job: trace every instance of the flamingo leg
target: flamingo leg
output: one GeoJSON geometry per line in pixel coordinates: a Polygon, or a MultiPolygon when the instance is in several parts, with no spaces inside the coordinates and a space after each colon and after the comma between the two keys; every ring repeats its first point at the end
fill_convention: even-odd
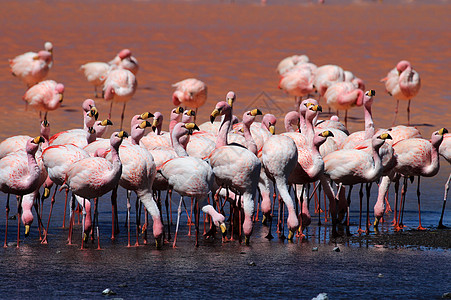
{"type": "Polygon", "coordinates": [[[372,185],[372,182],[366,184],[366,188],[367,206],[366,223],[366,229],[365,231],[367,235],[369,232],[370,221],[369,220],[369,205],[370,193],[372,185]]]}
{"type": "Polygon", "coordinates": [[[4,248],[7,248],[7,238],[8,228],[9,212],[10,211],[9,204],[10,195],[9,192],[7,196],[6,209],[5,207],[6,215],[6,222],[5,233],[4,248]]]}
{"type": "Polygon", "coordinates": [[[21,205],[22,203],[22,197],[24,196],[19,196],[17,199],[17,218],[18,222],[17,229],[17,248],[19,248],[20,236],[20,225],[22,209],[21,205]]]}
{"type": "Polygon", "coordinates": [[[398,226],[397,218],[398,208],[398,202],[399,184],[399,180],[396,180],[395,183],[394,188],[395,186],[395,200],[394,211],[394,215],[393,222],[392,222],[395,228],[398,226]]]}
{"type": "Polygon", "coordinates": [[[166,193],[165,205],[166,207],[167,222],[168,228],[168,235],[167,240],[169,241],[171,240],[170,227],[170,222],[169,218],[170,218],[169,210],[168,199],[169,201],[168,193],[166,193]]]}
{"type": "Polygon", "coordinates": [[[421,196],[420,189],[420,176],[418,176],[417,194],[418,202],[419,221],[419,227],[418,225],[417,230],[425,230],[425,229],[421,224],[421,217],[420,200],[420,194],[421,196]]]}
{"type": "Polygon", "coordinates": [[[362,211],[363,192],[363,184],[361,184],[359,192],[360,205],[359,216],[359,225],[358,232],[359,234],[363,232],[362,228],[361,227],[362,211]]]}
{"type": "Polygon", "coordinates": [[[451,179],[451,172],[449,177],[447,181],[445,184],[444,200],[443,203],[441,215],[438,227],[440,229],[446,228],[443,224],[443,218],[446,204],[448,191],[449,190],[449,186],[451,179]]]}
{"type": "Polygon", "coordinates": [[[403,228],[403,215],[406,199],[406,194],[408,183],[407,177],[405,177],[404,180],[404,182],[401,194],[401,201],[402,207],[399,214],[400,214],[400,218],[398,221],[399,225],[397,225],[401,228],[403,228]]]}
{"type": "Polygon", "coordinates": [[[74,213],[73,211],[75,207],[75,197],[72,193],[72,196],[70,206],[70,220],[68,238],[68,245],[72,245],[72,235],[74,219],[74,213]]]}
{"type": "Polygon", "coordinates": [[[182,210],[181,205],[182,205],[183,197],[184,196],[181,196],[177,212],[178,215],[177,220],[176,227],[176,231],[174,237],[173,248],[176,248],[176,242],[178,231],[180,218],[182,210]]]}
{"type": "Polygon", "coordinates": [[[170,199],[169,203],[170,219],[170,225],[173,225],[172,216],[172,190],[168,190],[169,196],[169,201],[170,199]]]}
{"type": "Polygon", "coordinates": [[[100,233],[99,229],[98,212],[98,198],[96,198],[94,199],[95,203],[95,210],[96,228],[97,238],[98,244],[98,248],[97,246],[96,250],[102,250],[100,246],[100,233]]]}
{"type": "Polygon", "coordinates": [[[139,198],[137,198],[135,203],[136,219],[136,239],[135,246],[139,246],[139,229],[140,225],[141,207],[139,198]]]}
{"type": "Polygon", "coordinates": [[[35,209],[36,214],[38,219],[38,226],[39,236],[39,240],[42,241],[41,230],[44,230],[44,226],[43,226],[41,218],[39,212],[39,202],[40,204],[39,197],[40,199],[39,195],[34,202],[33,205],[33,206],[35,209]]]}
{"type": "Polygon", "coordinates": [[[111,118],[112,111],[113,101],[111,101],[110,106],[110,111],[109,112],[108,119],[112,119],[111,118]]]}
{"type": "MultiPolygon", "coordinates": [[[[55,186],[55,189],[51,199],[51,205],[50,209],[49,214],[47,225],[45,231],[44,237],[42,241],[40,242],[43,244],[47,244],[47,235],[49,227],[50,220],[53,209],[53,208],[55,201],[55,195],[57,190],[57,186],[55,186]]],[[[65,191],[68,192],[68,190],[65,191]]],[[[64,225],[63,226],[64,228],[64,225]]]]}
{"type": "Polygon", "coordinates": [[[348,110],[345,110],[345,127],[347,127],[347,122],[348,110]]]}
{"type": "Polygon", "coordinates": [[[350,227],[350,211],[351,197],[351,193],[353,188],[353,184],[352,186],[351,184],[348,192],[347,201],[347,211],[346,228],[346,233],[349,237],[351,235],[349,227],[350,227]]]}
{"type": "Polygon", "coordinates": [[[396,124],[397,114],[398,114],[399,100],[397,100],[397,101],[394,113],[394,118],[392,126],[394,126],[396,124]]]}
{"type": "Polygon", "coordinates": [[[126,103],[127,102],[124,102],[122,111],[121,115],[121,119],[120,130],[122,130],[123,122],[125,113],[126,103]]]}
{"type": "Polygon", "coordinates": [[[194,211],[195,216],[195,220],[196,236],[196,242],[195,246],[197,247],[199,246],[199,242],[198,238],[199,234],[199,223],[200,215],[199,204],[197,199],[196,197],[194,206],[195,208],[195,213],[194,211]]]}
{"type": "Polygon", "coordinates": [[[408,126],[410,126],[410,109],[411,99],[408,100],[407,112],[408,126]]]}
{"type": "Polygon", "coordinates": [[[130,240],[130,213],[131,209],[130,198],[129,191],[127,191],[127,221],[126,219],[127,225],[127,230],[128,242],[127,247],[131,247],[130,240]]]}

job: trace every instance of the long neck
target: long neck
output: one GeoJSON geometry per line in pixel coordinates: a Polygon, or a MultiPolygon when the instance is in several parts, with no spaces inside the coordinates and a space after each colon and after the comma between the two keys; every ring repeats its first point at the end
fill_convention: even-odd
{"type": "Polygon", "coordinates": [[[223,119],[221,123],[216,142],[216,148],[224,146],[228,144],[227,140],[227,136],[230,129],[232,116],[231,114],[225,114],[223,119]]]}
{"type": "Polygon", "coordinates": [[[325,138],[317,136],[316,135],[312,141],[311,152],[311,154],[313,163],[310,169],[306,171],[310,177],[311,178],[315,180],[316,180],[320,173],[323,173],[324,169],[324,162],[321,155],[319,151],[319,147],[325,142],[325,138]]]}
{"type": "Polygon", "coordinates": [[[380,145],[374,146],[373,144],[372,149],[372,153],[373,161],[374,163],[372,168],[366,172],[365,171],[364,175],[368,181],[372,181],[376,180],[381,174],[382,172],[382,165],[381,158],[379,154],[380,145]]]}
{"type": "Polygon", "coordinates": [[[118,181],[115,180],[113,181],[118,182],[121,176],[122,172],[122,164],[118,153],[119,145],[115,146],[112,146],[111,148],[112,162],[113,168],[111,174],[112,177],[118,181]]]}
{"type": "MultiPolygon", "coordinates": [[[[314,146],[314,130],[313,125],[312,123],[313,119],[317,114],[312,114],[311,110],[306,113],[305,123],[306,129],[304,134],[306,135],[308,143],[314,146]]],[[[316,147],[312,147],[314,148],[316,147]]]]}
{"type": "Polygon", "coordinates": [[[303,115],[301,111],[299,114],[299,122],[300,120],[299,124],[301,131],[301,133],[305,134],[307,130],[306,122],[305,118],[305,114],[303,115]]]}
{"type": "Polygon", "coordinates": [[[371,108],[371,104],[366,104],[365,106],[364,104],[365,123],[365,137],[364,135],[365,140],[370,139],[372,138],[375,133],[374,123],[373,122],[371,108]]]}
{"type": "Polygon", "coordinates": [[[40,169],[35,158],[35,152],[31,153],[27,153],[28,167],[29,175],[27,179],[25,180],[24,184],[28,186],[31,185],[36,182],[40,175],[40,169]]]}
{"type": "Polygon", "coordinates": [[[257,146],[254,140],[250,131],[250,124],[244,123],[243,124],[243,134],[245,138],[246,142],[246,148],[257,156],[258,152],[257,146]]]}
{"type": "Polygon", "coordinates": [[[438,149],[440,145],[440,143],[436,144],[437,143],[433,143],[431,149],[431,160],[430,164],[424,166],[422,171],[423,175],[428,176],[428,177],[433,176],[438,173],[439,167],[439,156],[438,149]]]}
{"type": "Polygon", "coordinates": [[[161,135],[162,129],[162,122],[161,122],[157,125],[155,133],[157,135],[161,135]]]}
{"type": "MultiPolygon", "coordinates": [[[[179,157],[182,157],[189,156],[186,150],[186,145],[181,144],[180,140],[181,138],[180,136],[179,140],[175,135],[173,136],[172,137],[172,144],[175,151],[179,157]]],[[[182,137],[188,137],[186,136],[188,135],[184,136],[182,137]]],[[[187,140],[189,141],[189,136],[187,140]]]]}

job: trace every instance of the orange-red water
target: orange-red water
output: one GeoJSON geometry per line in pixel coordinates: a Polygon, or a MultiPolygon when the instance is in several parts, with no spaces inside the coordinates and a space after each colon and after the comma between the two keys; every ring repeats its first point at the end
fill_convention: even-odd
{"type": "MultiPolygon", "coordinates": [[[[308,1],[270,1],[264,6],[257,1],[237,1],[222,1],[2,1],[0,15],[0,96],[0,140],[16,134],[38,135],[39,131],[39,118],[37,113],[25,111],[22,99],[26,86],[9,73],[8,59],[25,52],[41,50],[45,41],[54,43],[54,65],[48,77],[66,85],[64,107],[48,115],[53,133],[82,126],[80,107],[83,100],[93,96],[93,89],[78,70],[81,64],[91,61],[109,61],[123,48],[130,48],[140,64],[138,91],[127,107],[126,120],[136,113],[161,111],[167,113],[172,107],[172,84],[188,77],[198,78],[208,85],[208,101],[199,111],[198,124],[206,121],[216,102],[223,99],[230,89],[238,94],[234,113],[240,116],[246,107],[257,106],[265,113],[271,112],[279,116],[293,108],[293,99],[277,89],[278,79],[275,69],[280,59],[295,54],[307,54],[316,65],[338,64],[364,80],[367,88],[376,90],[373,114],[376,127],[387,127],[391,125],[395,103],[379,81],[401,59],[408,59],[423,79],[420,94],[412,102],[411,120],[426,137],[440,127],[451,127],[450,95],[448,88],[451,77],[451,30],[451,4],[447,1],[422,2],[406,1],[331,1],[322,6],[308,1]]],[[[41,296],[95,297],[103,288],[112,287],[123,297],[200,297],[215,295],[224,298],[252,297],[297,298],[311,298],[321,292],[328,292],[336,299],[357,297],[364,294],[371,298],[433,298],[449,291],[450,285],[442,284],[449,268],[449,254],[400,251],[344,249],[347,254],[337,258],[326,241],[320,245],[320,255],[311,254],[310,246],[302,247],[266,241],[258,226],[253,237],[253,247],[206,245],[199,251],[192,249],[192,239],[181,245],[181,250],[151,251],[151,246],[136,251],[124,248],[124,235],[118,244],[102,252],[72,250],[63,244],[66,232],[55,228],[61,224],[62,196],[58,196],[51,247],[42,247],[28,239],[20,252],[10,248],[2,252],[2,270],[0,297],[20,297],[31,292],[41,296]],[[424,283],[418,284],[418,270],[422,270],[424,283]],[[218,278],[226,284],[221,286],[213,284],[218,278]],[[383,273],[386,279],[376,278],[378,273],[383,273]],[[247,264],[256,261],[256,269],[247,264]]],[[[436,178],[422,180],[424,203],[423,225],[436,226],[441,205],[443,184],[451,168],[442,160],[442,169],[436,178]]],[[[363,129],[363,108],[350,110],[351,119],[348,125],[350,132],[363,129]]],[[[412,188],[406,214],[408,226],[416,226],[415,194],[412,188]]],[[[105,200],[101,223],[106,238],[110,224],[109,202],[105,200]]],[[[97,98],[97,104],[102,118],[107,116],[109,105],[97,98]]],[[[406,102],[400,106],[400,123],[406,124],[406,102]]],[[[114,127],[118,129],[120,108],[115,106],[113,112],[114,127]]],[[[281,118],[276,128],[278,132],[284,131],[281,118]]],[[[319,230],[312,224],[311,234],[320,235],[319,230]]],[[[31,239],[37,240],[35,222],[31,239]]],[[[358,211],[354,205],[354,218],[358,211]]]]}

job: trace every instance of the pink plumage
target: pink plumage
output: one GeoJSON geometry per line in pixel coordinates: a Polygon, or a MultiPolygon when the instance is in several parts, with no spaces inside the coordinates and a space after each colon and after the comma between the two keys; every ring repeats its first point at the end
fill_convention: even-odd
{"type": "Polygon", "coordinates": [[[176,88],[172,96],[173,104],[177,106],[181,105],[193,108],[198,108],[206,102],[207,98],[207,87],[205,83],[199,80],[193,78],[189,78],[176,83],[171,86],[176,88]]]}
{"type": "Polygon", "coordinates": [[[29,88],[23,97],[23,99],[27,104],[27,105],[40,112],[46,112],[55,110],[59,108],[63,100],[64,85],[56,82],[52,80],[47,80],[39,83],[29,88]]]}

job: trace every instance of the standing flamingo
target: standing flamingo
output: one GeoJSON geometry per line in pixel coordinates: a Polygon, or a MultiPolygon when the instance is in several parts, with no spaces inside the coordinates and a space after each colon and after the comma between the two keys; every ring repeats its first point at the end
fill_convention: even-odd
{"type": "MultiPolygon", "coordinates": [[[[439,153],[451,164],[451,133],[446,133],[448,134],[445,134],[442,142],[439,149],[439,153]]],[[[441,215],[439,223],[438,228],[445,228],[443,224],[443,217],[445,209],[447,197],[447,194],[449,189],[449,185],[451,178],[451,173],[445,185],[444,199],[443,204],[441,215]]]]}
{"type": "Polygon", "coordinates": [[[64,85],[56,82],[52,80],[45,80],[47,81],[42,81],[28,89],[22,99],[26,102],[26,107],[30,106],[36,110],[39,111],[41,120],[42,121],[41,113],[45,112],[44,118],[46,121],[48,111],[53,111],[60,107],[63,100],[64,85]]]}
{"type": "MultiPolygon", "coordinates": [[[[190,157],[183,146],[180,142],[180,137],[191,134],[193,130],[199,130],[197,126],[193,123],[178,123],[174,128],[172,135],[172,140],[173,146],[178,156],[164,163],[160,169],[161,174],[167,179],[170,187],[175,191],[181,195],[178,213],[177,227],[173,245],[175,246],[183,196],[187,196],[195,198],[196,205],[205,213],[209,214],[212,218],[214,224],[220,228],[225,235],[226,228],[224,223],[225,217],[215,211],[212,205],[207,204],[207,197],[212,188],[215,177],[211,166],[205,161],[198,158],[190,157]]],[[[198,246],[199,216],[199,211],[197,208],[195,213],[196,219],[196,246],[198,246]]]]}
{"type": "MultiPolygon", "coordinates": [[[[402,198],[405,202],[405,195],[407,187],[407,178],[411,176],[418,176],[417,196],[418,200],[419,222],[418,230],[422,230],[424,229],[421,224],[420,201],[420,176],[427,177],[431,177],[437,174],[439,170],[439,155],[438,151],[445,135],[448,131],[445,127],[432,133],[431,141],[425,139],[415,138],[403,140],[393,145],[393,148],[397,156],[397,163],[393,170],[394,172],[398,173],[404,177],[404,185],[402,198]]],[[[402,223],[397,225],[401,227],[402,223]]]]}
{"type": "Polygon", "coordinates": [[[337,82],[341,82],[345,80],[345,75],[343,70],[341,67],[334,65],[324,65],[317,68],[315,72],[314,86],[321,97],[324,96],[327,90],[333,83],[337,82]]]}
{"type": "MultiPolygon", "coordinates": [[[[80,70],[82,71],[88,82],[92,84],[95,90],[95,95],[94,93],[95,98],[99,98],[97,91],[98,88],[102,88],[106,79],[111,71],[117,67],[104,62],[90,62],[80,66],[80,70]]],[[[103,96],[103,91],[102,94],[103,96]]]]}
{"type": "Polygon", "coordinates": [[[360,89],[355,87],[353,83],[349,82],[336,82],[328,87],[328,88],[324,95],[328,106],[336,110],[345,110],[345,126],[347,126],[347,111],[351,108],[355,106],[362,106],[363,102],[363,98],[364,92],[360,89]]]}
{"type": "Polygon", "coordinates": [[[276,69],[277,73],[281,76],[282,76],[287,72],[294,68],[296,65],[309,62],[309,59],[307,55],[292,55],[281,60],[278,65],[276,69]]]}
{"type": "MultiPolygon", "coordinates": [[[[23,195],[29,194],[37,190],[43,182],[41,179],[41,169],[36,160],[35,155],[39,147],[39,144],[44,142],[44,138],[39,136],[35,138],[28,140],[26,147],[26,155],[22,155],[21,151],[14,152],[0,160],[0,190],[5,193],[18,195],[21,199],[23,195]]],[[[6,209],[6,218],[8,221],[9,204],[9,200],[8,198],[6,209]]],[[[19,235],[20,231],[18,231],[17,247],[19,247],[19,235]]],[[[7,230],[5,236],[5,248],[7,245],[6,240],[7,230]]],[[[18,208],[20,207],[20,198],[18,208]]]]}
{"type": "Polygon", "coordinates": [[[37,53],[33,52],[28,52],[17,56],[13,59],[9,60],[12,75],[17,77],[27,84],[28,88],[44,80],[53,64],[53,55],[52,57],[53,46],[50,42],[46,42],[44,46],[46,50],[42,50],[37,53]]]}
{"type": "MultiPolygon", "coordinates": [[[[111,152],[113,163],[101,157],[91,157],[80,160],[71,165],[66,173],[65,184],[61,187],[65,188],[69,188],[74,194],[86,199],[97,198],[112,190],[119,182],[122,172],[122,166],[118,151],[123,138],[128,136],[127,132],[121,131],[112,134],[110,140],[111,152]]],[[[97,218],[97,200],[95,206],[95,218],[97,218]]],[[[98,236],[98,246],[100,249],[100,239],[98,236]]]]}
{"type": "Polygon", "coordinates": [[[109,62],[109,65],[113,65],[118,67],[119,68],[126,69],[130,71],[136,76],[139,69],[139,67],[137,59],[133,56],[132,57],[132,52],[128,49],[123,49],[118,53],[114,59],[109,62]]]}
{"type": "Polygon", "coordinates": [[[178,82],[172,85],[176,89],[173,93],[172,97],[173,103],[176,106],[182,105],[188,107],[195,108],[196,114],[198,109],[198,108],[205,104],[207,97],[207,85],[203,82],[197,79],[193,78],[189,78],[178,82]]]}
{"type": "Polygon", "coordinates": [[[302,99],[302,97],[307,96],[315,92],[314,79],[314,75],[316,70],[316,66],[310,63],[297,64],[294,68],[284,74],[280,79],[278,87],[286,93],[291,96],[295,96],[295,106],[298,110],[300,102],[299,99],[302,99]]]}
{"type": "Polygon", "coordinates": [[[397,63],[395,68],[390,71],[385,78],[380,81],[385,83],[385,88],[388,93],[396,99],[397,103],[395,109],[395,115],[393,125],[395,124],[398,112],[399,100],[408,100],[407,112],[408,124],[410,126],[410,105],[411,99],[417,95],[421,87],[421,80],[419,74],[414,70],[409,61],[403,60],[397,63]]]}
{"type": "Polygon", "coordinates": [[[123,107],[121,117],[121,123],[120,128],[122,129],[123,122],[126,104],[131,100],[137,89],[137,82],[136,78],[134,74],[128,70],[124,69],[119,69],[110,71],[105,81],[103,91],[104,89],[104,99],[111,102],[109,116],[110,119],[111,114],[113,102],[119,102],[123,103],[123,107]]]}
{"type": "MultiPolygon", "coordinates": [[[[216,144],[216,149],[210,154],[209,158],[218,186],[231,189],[236,194],[242,194],[242,200],[245,218],[244,216],[243,230],[245,237],[245,244],[249,244],[250,236],[252,232],[252,218],[254,210],[254,199],[261,169],[261,162],[254,154],[242,146],[228,145],[227,135],[231,127],[232,115],[232,108],[226,102],[222,101],[217,103],[210,117],[212,123],[218,115],[224,115],[219,132],[216,144]]],[[[241,205],[240,200],[237,205],[241,205]]]]}

